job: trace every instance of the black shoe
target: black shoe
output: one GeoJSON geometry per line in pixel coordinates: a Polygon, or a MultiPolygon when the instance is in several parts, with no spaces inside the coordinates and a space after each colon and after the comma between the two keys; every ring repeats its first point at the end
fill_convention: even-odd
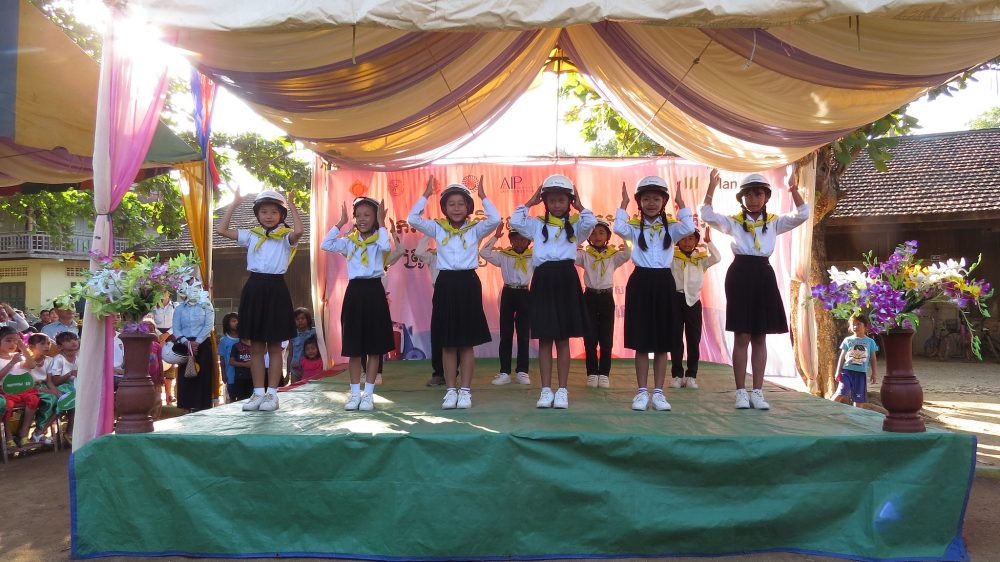
{"type": "Polygon", "coordinates": [[[444,380],[443,376],[433,376],[427,381],[426,386],[430,387],[433,386],[441,386],[445,384],[445,380],[444,380]]]}

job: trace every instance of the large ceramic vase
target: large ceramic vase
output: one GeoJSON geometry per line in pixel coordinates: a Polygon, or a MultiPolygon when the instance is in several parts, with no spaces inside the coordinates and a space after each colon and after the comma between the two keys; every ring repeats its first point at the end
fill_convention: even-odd
{"type": "Polygon", "coordinates": [[[125,377],[118,386],[115,401],[117,415],[116,434],[153,432],[153,419],[151,414],[156,404],[156,389],[148,373],[150,348],[155,336],[145,333],[123,333],[119,336],[123,343],[124,349],[123,369],[125,377]]]}
{"type": "Polygon", "coordinates": [[[883,431],[912,433],[926,431],[925,425],[919,414],[923,404],[923,391],[913,371],[912,362],[912,341],[914,332],[910,330],[894,329],[883,335],[885,363],[885,372],[880,391],[881,402],[888,414],[883,423],[883,431]]]}

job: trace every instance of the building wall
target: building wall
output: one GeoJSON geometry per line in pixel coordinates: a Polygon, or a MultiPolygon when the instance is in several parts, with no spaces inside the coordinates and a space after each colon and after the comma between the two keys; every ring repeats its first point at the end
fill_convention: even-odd
{"type": "Polygon", "coordinates": [[[36,313],[43,308],[50,308],[52,299],[68,290],[73,282],[83,281],[80,272],[89,267],[89,262],[81,260],[32,259],[17,259],[13,260],[0,260],[0,283],[24,283],[25,291],[25,301],[23,305],[28,312],[36,313]]]}

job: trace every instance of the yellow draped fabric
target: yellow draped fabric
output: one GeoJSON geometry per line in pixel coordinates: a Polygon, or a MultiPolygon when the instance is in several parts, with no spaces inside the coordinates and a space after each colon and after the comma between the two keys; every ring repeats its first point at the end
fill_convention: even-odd
{"type": "MultiPolygon", "coordinates": [[[[194,250],[199,260],[199,273],[204,285],[209,292],[210,298],[214,296],[211,273],[212,261],[211,232],[213,207],[213,194],[208,182],[207,168],[204,160],[176,165],[177,169],[181,172],[180,190],[182,203],[184,207],[186,219],[194,250]]],[[[213,380],[212,387],[213,397],[218,398],[221,394],[221,375],[217,361],[213,361],[213,380]]],[[[210,338],[213,350],[213,357],[219,355],[214,329],[210,338]]]]}

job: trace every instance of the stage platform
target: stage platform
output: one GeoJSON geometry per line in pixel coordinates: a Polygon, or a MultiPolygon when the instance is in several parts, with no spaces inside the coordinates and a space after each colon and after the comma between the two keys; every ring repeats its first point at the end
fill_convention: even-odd
{"type": "Polygon", "coordinates": [[[427,388],[428,362],[387,362],[374,413],[345,412],[346,373],[284,393],[277,413],[243,413],[238,403],[157,423],[155,434],[102,436],[74,454],[71,465],[72,553],[76,559],[115,555],[243,557],[308,556],[392,560],[522,559],[710,555],[775,551],[807,552],[863,560],[967,560],[961,529],[973,471],[975,437],[932,429],[922,434],[883,434],[880,415],[769,386],[770,411],[734,411],[730,367],[704,365],[698,390],[667,389],[673,412],[630,411],[635,384],[630,361],[616,361],[611,389],[585,388],[582,362],[573,361],[569,410],[540,410],[533,407],[538,395],[537,368],[532,364],[533,386],[490,386],[497,360],[480,360],[472,410],[440,410],[443,388],[427,388]]]}

